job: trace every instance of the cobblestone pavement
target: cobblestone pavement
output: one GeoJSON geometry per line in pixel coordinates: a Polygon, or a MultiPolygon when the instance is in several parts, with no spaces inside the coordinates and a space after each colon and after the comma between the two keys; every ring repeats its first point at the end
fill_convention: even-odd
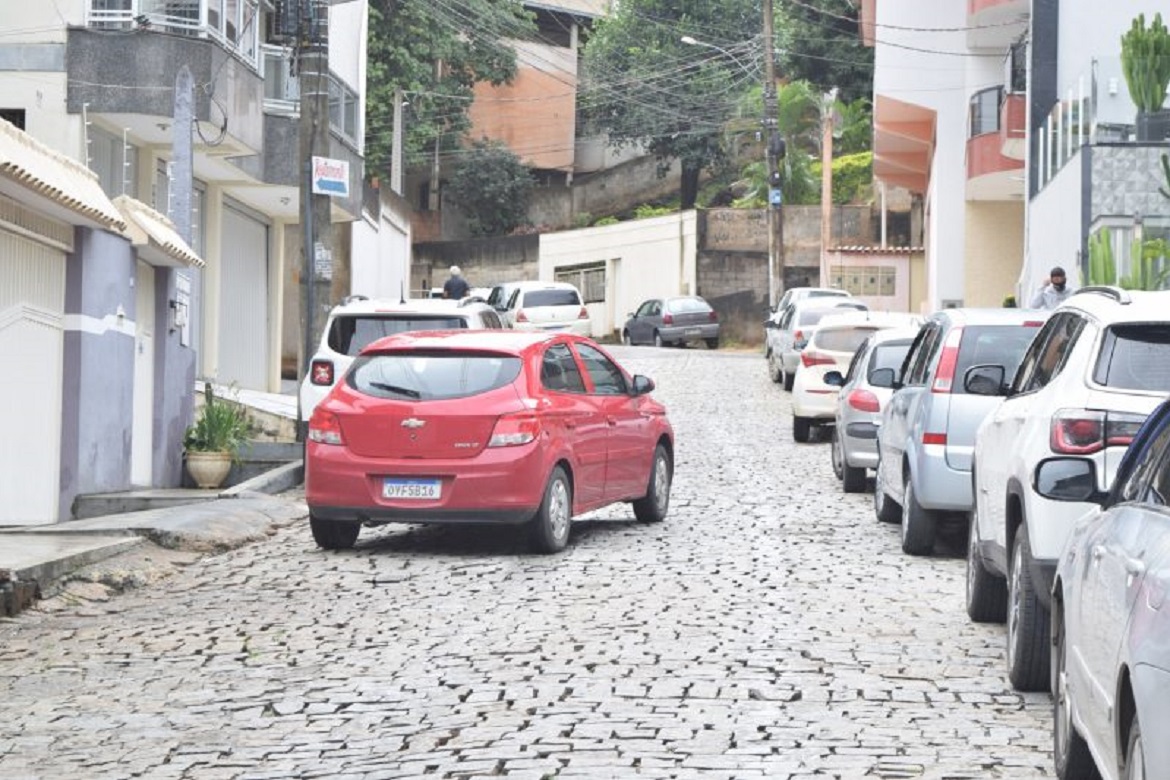
{"type": "Polygon", "coordinates": [[[1050,776],[1050,698],[1013,693],[1003,674],[1003,628],[969,624],[962,606],[962,539],[934,558],[908,558],[899,551],[896,528],[874,521],[869,495],[843,495],[832,478],[826,444],[794,445],[786,394],[770,382],[761,356],[690,349],[615,348],[631,369],[654,376],[677,430],[677,468],[670,517],[658,526],[639,526],[624,505],[577,522],[570,548],[562,556],[532,556],[512,530],[389,527],[363,531],[357,551],[332,555],[316,550],[303,523],[240,550],[195,561],[174,576],[113,597],[56,611],[33,611],[0,626],[0,777],[87,778],[459,777],[563,778],[1029,778],[1050,776]]]}

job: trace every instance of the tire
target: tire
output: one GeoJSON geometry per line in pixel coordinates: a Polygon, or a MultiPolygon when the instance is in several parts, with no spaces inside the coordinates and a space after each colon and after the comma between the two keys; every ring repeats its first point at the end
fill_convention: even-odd
{"type": "Polygon", "coordinates": [[[772,358],[772,353],[770,352],[766,355],[769,377],[773,383],[781,383],[783,378],[782,374],[778,368],[777,369],[772,358]]]}
{"type": "Polygon", "coordinates": [[[812,426],[810,418],[794,416],[793,421],[793,436],[795,441],[799,443],[807,443],[811,440],[812,426]]]}
{"type": "Polygon", "coordinates": [[[902,548],[905,553],[916,556],[929,554],[933,549],[935,539],[937,518],[934,513],[922,507],[914,495],[911,475],[907,472],[904,485],[902,509],[902,527],[901,531],[902,548]]]}
{"type": "Polygon", "coordinates": [[[349,549],[353,547],[360,532],[360,522],[324,520],[310,515],[310,528],[315,543],[321,548],[327,550],[338,550],[349,549]]]}
{"type": "Polygon", "coordinates": [[[837,451],[834,460],[834,469],[842,483],[843,490],[847,493],[857,493],[864,492],[866,486],[867,470],[863,467],[853,467],[848,464],[836,425],[834,426],[830,445],[837,451]]]}
{"type": "Polygon", "coordinates": [[[1131,719],[1128,742],[1125,757],[1125,761],[1123,777],[1127,780],[1143,780],[1147,777],[1144,754],[1144,742],[1136,712],[1131,719]]]}
{"type": "Polygon", "coordinates": [[[1031,561],[1030,544],[1026,525],[1021,524],[1014,539],[1009,574],[1009,591],[1007,621],[1007,655],[1009,679],[1015,689],[1021,691],[1046,691],[1050,685],[1049,619],[1049,613],[1039,601],[1029,569],[1031,561]]]}
{"type": "Polygon", "coordinates": [[[627,346],[632,346],[633,342],[630,334],[628,330],[624,330],[622,334],[622,343],[627,346]]]}
{"type": "Polygon", "coordinates": [[[707,348],[711,350],[715,350],[719,349],[720,343],[720,339],[716,337],[717,338],[710,338],[705,340],[707,348]]]}
{"type": "Polygon", "coordinates": [[[1051,667],[1053,671],[1051,686],[1053,693],[1053,755],[1057,776],[1063,780],[1101,780],[1086,742],[1077,731],[1073,721],[1066,674],[1067,651],[1064,621],[1058,617],[1053,622],[1053,633],[1051,667]]]}
{"type": "Polygon", "coordinates": [[[660,348],[664,347],[666,345],[658,331],[655,331],[654,336],[654,346],[660,348]]]}
{"type": "Polygon", "coordinates": [[[783,382],[784,390],[791,392],[794,382],[794,374],[790,374],[783,369],[783,366],[781,370],[783,377],[783,382]]]}
{"type": "Polygon", "coordinates": [[[655,449],[651,472],[645,496],[633,502],[634,513],[638,521],[645,523],[655,523],[663,521],[668,513],[672,473],[672,466],[670,458],[664,446],[660,444],[655,449]]]}
{"type": "Polygon", "coordinates": [[[902,510],[900,505],[889,497],[884,488],[880,459],[875,474],[874,505],[875,515],[879,521],[886,523],[895,523],[901,521],[902,510]]]}
{"type": "Polygon", "coordinates": [[[844,476],[843,471],[844,464],[842,452],[836,426],[834,426],[830,439],[830,459],[833,472],[838,480],[843,480],[844,476]]]}
{"type": "Polygon", "coordinates": [[[1007,604],[1007,584],[1005,579],[996,575],[988,570],[978,549],[978,529],[976,516],[974,511],[971,516],[968,537],[965,596],[967,614],[972,621],[978,623],[1002,623],[1006,620],[1007,604]]]}
{"type": "Polygon", "coordinates": [[[559,552],[565,548],[569,539],[572,515],[572,488],[565,470],[559,465],[554,468],[546,486],[542,503],[530,523],[530,538],[533,549],[538,552],[547,554],[559,552]]]}

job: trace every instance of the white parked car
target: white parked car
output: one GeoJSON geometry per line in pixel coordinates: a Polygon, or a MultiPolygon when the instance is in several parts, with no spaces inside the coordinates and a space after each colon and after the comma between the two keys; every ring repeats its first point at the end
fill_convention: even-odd
{"type": "Polygon", "coordinates": [[[592,325],[589,313],[577,288],[569,283],[555,282],[525,281],[517,283],[509,298],[504,315],[514,329],[532,331],[565,331],[588,337],[592,336],[592,325]]]}
{"type": "Polygon", "coordinates": [[[876,331],[889,328],[913,326],[921,323],[923,318],[907,314],[894,314],[860,311],[851,313],[829,314],[820,318],[809,334],[807,344],[799,353],[799,362],[795,372],[792,390],[793,436],[797,442],[810,442],[813,427],[833,424],[836,418],[839,387],[825,382],[826,373],[837,372],[838,376],[846,372],[858,348],[876,331]]]}
{"type": "Polygon", "coordinates": [[[356,356],[365,346],[385,336],[411,331],[463,329],[496,329],[505,327],[500,317],[490,306],[478,300],[416,299],[401,301],[374,300],[356,297],[333,308],[328,316],[320,342],[300,387],[300,419],[303,424],[309,420],[315,407],[344,375],[356,356]]]}
{"type": "Polygon", "coordinates": [[[811,331],[823,317],[848,311],[865,311],[869,309],[864,303],[848,298],[808,298],[789,305],[777,321],[769,321],[766,327],[766,357],[771,378],[775,382],[783,384],[785,390],[791,390],[797,368],[800,363],[799,354],[806,344],[811,331]]]}
{"type": "Polygon", "coordinates": [[[968,615],[976,621],[1007,621],[1008,671],[1012,685],[1021,690],[1049,690],[1049,620],[1054,573],[1076,518],[1094,507],[1091,503],[1056,501],[1037,494],[1032,478],[1038,464],[1048,458],[1072,456],[1093,461],[1099,491],[1107,490],[1132,438],[1144,420],[1170,392],[1170,292],[1129,292],[1116,288],[1091,287],[1080,290],[1056,309],[1027,349],[1013,379],[1001,365],[971,365],[963,381],[968,393],[1006,397],[979,427],[975,441],[972,480],[976,492],[968,552],[966,600],[968,615]]]}

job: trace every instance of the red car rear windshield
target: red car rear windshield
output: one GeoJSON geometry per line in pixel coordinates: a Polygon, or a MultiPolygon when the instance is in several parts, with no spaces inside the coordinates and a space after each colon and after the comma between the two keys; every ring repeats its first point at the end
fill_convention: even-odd
{"type": "Polygon", "coordinates": [[[358,392],[373,397],[401,400],[440,400],[469,397],[487,392],[513,382],[521,371],[521,359],[515,356],[486,353],[435,352],[414,351],[367,355],[358,358],[347,375],[347,384],[358,392]]]}
{"type": "Polygon", "coordinates": [[[1170,393],[1170,324],[1136,324],[1110,327],[1106,333],[1094,372],[1094,380],[1099,384],[1115,388],[1170,393]]]}
{"type": "Polygon", "coordinates": [[[328,339],[329,347],[338,353],[355,356],[368,345],[384,337],[404,332],[459,329],[468,328],[467,320],[463,317],[450,315],[438,315],[432,316],[409,313],[395,314],[375,314],[343,315],[335,317],[330,328],[328,339]]]}

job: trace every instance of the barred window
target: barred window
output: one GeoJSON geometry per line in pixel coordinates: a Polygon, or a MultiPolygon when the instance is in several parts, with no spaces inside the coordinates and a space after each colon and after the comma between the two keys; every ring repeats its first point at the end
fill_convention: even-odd
{"type": "Polygon", "coordinates": [[[606,299],[606,265],[605,261],[586,264],[562,267],[555,270],[554,280],[558,282],[564,282],[574,285],[581,293],[584,304],[602,302],[606,299]]]}

